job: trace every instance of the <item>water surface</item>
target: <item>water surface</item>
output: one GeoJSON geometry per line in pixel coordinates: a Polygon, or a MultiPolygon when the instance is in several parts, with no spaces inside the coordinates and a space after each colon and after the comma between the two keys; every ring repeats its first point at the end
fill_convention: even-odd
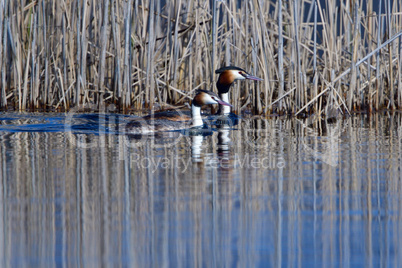
{"type": "Polygon", "coordinates": [[[336,266],[355,267],[402,266],[401,180],[402,119],[400,114],[357,115],[337,120],[268,118],[242,119],[237,126],[217,128],[203,135],[187,135],[175,132],[162,135],[135,137],[119,134],[115,127],[127,123],[128,116],[105,114],[37,114],[1,113],[0,119],[0,267],[103,267],[270,267],[275,266],[332,267],[336,266]]]}

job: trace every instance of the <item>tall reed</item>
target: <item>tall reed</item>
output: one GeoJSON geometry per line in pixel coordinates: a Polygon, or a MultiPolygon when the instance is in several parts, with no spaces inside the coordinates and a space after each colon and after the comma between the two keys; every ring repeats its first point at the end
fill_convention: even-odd
{"type": "Polygon", "coordinates": [[[70,0],[8,1],[0,0],[0,108],[62,110],[77,106],[113,104],[121,111],[145,108],[154,109],[187,102],[197,88],[214,89],[216,80],[214,69],[226,65],[236,65],[264,79],[262,83],[239,83],[232,88],[231,100],[237,113],[249,108],[254,114],[286,113],[326,113],[328,104],[345,113],[360,110],[400,109],[402,105],[402,47],[402,5],[400,1],[382,0],[377,3],[360,0],[348,1],[337,7],[337,1],[296,0],[292,1],[257,0],[249,1],[208,1],[102,0],[70,0]]]}

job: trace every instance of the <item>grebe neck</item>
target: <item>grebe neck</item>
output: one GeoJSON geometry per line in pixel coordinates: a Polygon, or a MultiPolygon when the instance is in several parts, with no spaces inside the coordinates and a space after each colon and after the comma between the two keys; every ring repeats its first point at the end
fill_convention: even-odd
{"type": "MultiPolygon", "coordinates": [[[[230,114],[231,109],[230,106],[220,105],[219,106],[219,113],[225,115],[230,114]]],[[[225,92],[227,93],[220,93],[219,96],[220,97],[222,101],[229,103],[229,93],[225,92]]]]}
{"type": "Polygon", "coordinates": [[[198,127],[203,126],[203,121],[201,115],[201,107],[197,106],[193,104],[192,104],[191,108],[192,118],[192,123],[191,127],[198,127]]]}

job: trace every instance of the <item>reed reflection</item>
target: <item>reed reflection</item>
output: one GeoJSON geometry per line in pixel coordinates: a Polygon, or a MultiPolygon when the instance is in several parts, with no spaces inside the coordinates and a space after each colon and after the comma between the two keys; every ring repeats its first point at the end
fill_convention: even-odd
{"type": "Polygon", "coordinates": [[[118,267],[177,266],[316,266],[323,267],[329,264],[349,266],[401,266],[401,258],[399,253],[402,221],[400,156],[402,152],[402,119],[399,113],[388,115],[340,117],[336,122],[273,118],[265,119],[241,119],[235,128],[220,127],[209,135],[183,135],[135,139],[123,135],[73,134],[75,143],[67,132],[13,132],[9,129],[28,128],[27,119],[1,121],[0,140],[0,236],[0,262],[2,267],[37,266],[114,266],[118,267]],[[310,152],[316,150],[323,155],[333,147],[336,165],[329,164],[310,152]]]}

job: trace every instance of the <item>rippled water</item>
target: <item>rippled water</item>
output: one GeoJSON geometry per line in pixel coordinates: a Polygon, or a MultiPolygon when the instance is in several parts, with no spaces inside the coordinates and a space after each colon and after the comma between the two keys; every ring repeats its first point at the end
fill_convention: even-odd
{"type": "Polygon", "coordinates": [[[327,121],[313,118],[306,120],[277,118],[261,119],[241,119],[238,125],[213,129],[212,133],[190,135],[174,132],[155,137],[120,135],[115,126],[125,124],[130,117],[119,115],[91,114],[36,114],[2,113],[0,117],[0,267],[35,267],[76,266],[93,267],[107,266],[118,267],[262,267],[279,266],[328,267],[337,266],[356,267],[399,267],[402,262],[401,164],[402,140],[402,119],[400,114],[358,115],[343,119],[327,121]]]}

